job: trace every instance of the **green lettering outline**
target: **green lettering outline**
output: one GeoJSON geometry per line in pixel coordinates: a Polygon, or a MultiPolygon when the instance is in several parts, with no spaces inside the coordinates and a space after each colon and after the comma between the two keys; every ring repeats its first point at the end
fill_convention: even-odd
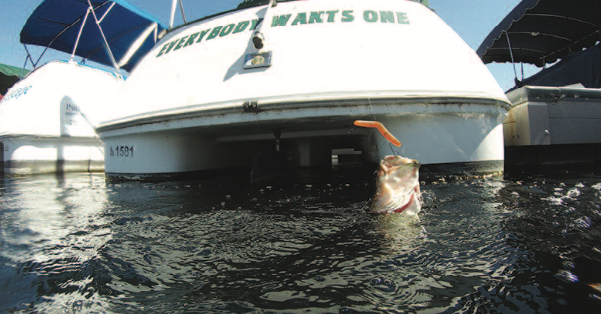
{"type": "Polygon", "coordinates": [[[381,23],[395,23],[395,20],[393,11],[380,11],[380,19],[381,23]]]}
{"type": "Polygon", "coordinates": [[[307,17],[305,12],[300,12],[296,17],[292,23],[292,24],[290,25],[295,26],[300,23],[301,24],[307,24],[307,17]]]}
{"type": "Polygon", "coordinates": [[[366,22],[373,23],[378,21],[378,13],[372,10],[365,10],[363,13],[364,19],[366,22]]]}
{"type": "Polygon", "coordinates": [[[206,40],[214,39],[214,38],[218,36],[220,32],[223,27],[224,26],[218,26],[214,27],[209,35],[206,40]]]}
{"type": "Polygon", "coordinates": [[[271,27],[279,26],[286,26],[286,25],[288,21],[291,16],[291,14],[285,14],[287,15],[276,16],[278,15],[273,16],[271,27]]]}
{"type": "Polygon", "coordinates": [[[396,11],[397,15],[398,24],[410,24],[410,23],[406,14],[407,13],[401,12],[397,12],[396,11]]]}
{"type": "Polygon", "coordinates": [[[184,42],[188,37],[188,35],[185,36],[178,40],[176,45],[174,49],[173,50],[173,51],[177,50],[181,48],[184,42]]]}
{"type": "Polygon", "coordinates": [[[335,15],[340,11],[338,10],[329,10],[331,11],[326,11],[328,18],[327,22],[332,23],[330,22],[335,22],[335,15]]]}
{"type": "Polygon", "coordinates": [[[255,30],[258,25],[262,23],[261,22],[265,19],[264,18],[260,18],[258,19],[252,20],[252,24],[250,30],[255,30]]]}
{"type": "Polygon", "coordinates": [[[201,41],[204,37],[209,31],[211,29],[207,29],[202,31],[201,31],[196,42],[196,43],[200,43],[201,41]]]}
{"type": "Polygon", "coordinates": [[[353,22],[354,20],[353,10],[345,10],[343,11],[342,12],[342,16],[343,16],[341,20],[343,22],[353,22]]]}
{"type": "Polygon", "coordinates": [[[164,54],[164,52],[169,43],[165,43],[159,53],[156,57],[157,58],[164,54]]]}
{"type": "Polygon", "coordinates": [[[170,42],[168,47],[166,51],[163,53],[165,54],[169,53],[173,47],[174,47],[178,40],[175,40],[170,42]]]}
{"type": "Polygon", "coordinates": [[[241,21],[243,22],[239,22],[237,26],[234,29],[232,33],[234,34],[237,33],[244,31],[248,25],[251,23],[248,21],[241,21]]]}
{"type": "Polygon", "coordinates": [[[223,37],[229,35],[231,33],[235,26],[235,24],[227,24],[229,25],[224,26],[219,34],[220,37],[223,37]]]}
{"type": "Polygon", "coordinates": [[[187,41],[186,42],[183,46],[184,49],[186,47],[193,44],[195,39],[199,34],[199,32],[195,33],[194,33],[189,36],[187,41]]]}
{"type": "Polygon", "coordinates": [[[319,23],[323,23],[322,15],[326,12],[323,11],[312,11],[310,15],[308,23],[310,24],[319,23]]]}

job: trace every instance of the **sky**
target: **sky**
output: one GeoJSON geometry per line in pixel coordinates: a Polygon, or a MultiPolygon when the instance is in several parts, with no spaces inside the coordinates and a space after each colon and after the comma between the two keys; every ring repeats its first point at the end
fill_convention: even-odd
{"type": "MultiPolygon", "coordinates": [[[[518,4],[521,0],[429,0],[430,7],[451,27],[455,30],[472,49],[476,50],[492,29],[518,4]]],[[[26,54],[25,50],[19,42],[19,34],[28,17],[43,0],[0,0],[0,63],[20,67],[24,65],[26,54]]],[[[243,0],[183,0],[187,20],[192,20],[234,8],[243,0]]],[[[171,5],[171,0],[126,0],[131,4],[155,17],[165,25],[169,25],[171,5]]],[[[512,65],[507,63],[503,64],[494,63],[486,65],[504,91],[514,86],[514,69],[512,65]]],[[[46,53],[41,64],[56,59],[69,59],[67,54],[56,52],[46,53]]],[[[526,77],[537,72],[538,68],[531,66],[524,67],[526,77]]],[[[42,53],[42,48],[27,46],[35,57],[42,53]]],[[[181,24],[181,16],[176,14],[176,25],[181,24]]],[[[31,69],[31,65],[27,65],[26,69],[31,69]]]]}

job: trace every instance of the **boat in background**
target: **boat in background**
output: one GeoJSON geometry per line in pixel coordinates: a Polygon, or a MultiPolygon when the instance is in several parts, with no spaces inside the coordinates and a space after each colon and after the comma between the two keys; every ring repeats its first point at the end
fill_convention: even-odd
{"type": "Polygon", "coordinates": [[[119,109],[96,129],[105,144],[105,172],[108,177],[135,179],[182,176],[200,171],[245,167],[331,167],[333,152],[356,152],[363,162],[377,164],[385,155],[398,154],[419,160],[423,166],[419,173],[468,174],[489,174],[503,172],[503,142],[502,125],[509,103],[501,88],[473,50],[427,6],[414,1],[380,0],[367,2],[355,0],[331,0],[327,1],[273,1],[259,5],[244,3],[239,8],[197,20],[171,29],[140,62],[117,95],[116,102],[119,109]],[[378,120],[403,143],[397,151],[374,129],[353,127],[353,120],[378,120]]]}
{"type": "Polygon", "coordinates": [[[106,115],[107,111],[114,110],[112,100],[125,81],[120,69],[131,71],[138,61],[157,41],[158,33],[165,28],[153,19],[121,0],[106,1],[46,0],[40,4],[28,19],[21,32],[21,41],[28,52],[27,60],[31,62],[35,69],[11,88],[0,103],[0,142],[2,169],[6,174],[23,174],[76,171],[102,171],[104,167],[104,145],[95,132],[95,128],[106,115]],[[38,65],[44,53],[34,62],[25,45],[36,45],[55,50],[71,54],[70,61],[52,61],[42,66],[38,65]],[[113,70],[102,69],[73,61],[75,56],[107,66],[112,66],[113,70]]]}
{"type": "Polygon", "coordinates": [[[123,78],[117,74],[69,61],[52,61],[34,70],[25,78],[13,86],[0,104],[0,140],[5,174],[24,174],[79,171],[100,171],[104,170],[103,157],[103,144],[95,133],[94,126],[117,91],[123,85],[123,78]]]}
{"type": "Polygon", "coordinates": [[[0,64],[0,101],[3,96],[7,93],[8,89],[25,76],[31,71],[25,69],[12,66],[4,64],[0,64]]]}
{"type": "Polygon", "coordinates": [[[557,0],[524,0],[494,28],[476,51],[485,63],[499,62],[525,63],[544,68],[533,76],[519,80],[516,73],[516,86],[507,91],[507,95],[513,106],[504,122],[505,156],[506,168],[511,171],[535,171],[559,167],[599,167],[601,160],[601,105],[601,51],[599,32],[601,21],[598,14],[601,10],[601,2],[594,0],[561,1],[557,0]]]}

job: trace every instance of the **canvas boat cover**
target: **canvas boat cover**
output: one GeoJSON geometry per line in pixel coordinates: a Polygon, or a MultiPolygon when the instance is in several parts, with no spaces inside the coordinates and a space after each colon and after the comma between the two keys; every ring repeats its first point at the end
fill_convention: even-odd
{"type": "Polygon", "coordinates": [[[0,64],[0,95],[5,95],[8,89],[31,71],[25,70],[21,68],[3,64],[0,64]]]}
{"type": "Polygon", "coordinates": [[[484,63],[499,62],[509,62],[533,64],[540,67],[553,63],[574,53],[593,46],[601,39],[601,0],[523,0],[492,30],[476,51],[484,63]],[[511,52],[509,48],[511,44],[511,52]]]}
{"type": "MultiPolygon", "coordinates": [[[[157,34],[166,28],[156,20],[123,0],[90,0],[112,53],[118,65],[129,72],[141,58],[157,43],[157,34]]],[[[47,47],[71,54],[78,39],[78,35],[87,12],[89,5],[87,0],[44,0],[35,10],[28,19],[20,34],[21,43],[47,47]]],[[[106,51],[102,35],[92,15],[86,18],[84,27],[78,43],[75,55],[106,65],[113,66],[112,60],[106,51]]]]}
{"type": "Polygon", "coordinates": [[[586,50],[575,53],[565,58],[551,67],[547,68],[532,76],[521,81],[519,85],[511,89],[512,90],[520,86],[528,85],[533,86],[564,87],[579,84],[587,88],[601,88],[601,45],[597,45],[586,50]]]}

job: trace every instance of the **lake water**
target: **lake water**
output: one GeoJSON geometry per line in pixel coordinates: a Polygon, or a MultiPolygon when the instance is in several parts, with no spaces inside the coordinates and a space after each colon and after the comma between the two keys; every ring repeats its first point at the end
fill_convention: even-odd
{"type": "Polygon", "coordinates": [[[564,173],[510,179],[498,178],[449,181],[437,180],[422,184],[424,207],[418,220],[398,215],[377,216],[366,213],[374,181],[370,172],[347,169],[323,177],[249,185],[244,176],[157,183],[132,182],[108,183],[102,174],[75,174],[0,178],[0,313],[414,313],[601,313],[601,175],[564,173]]]}

